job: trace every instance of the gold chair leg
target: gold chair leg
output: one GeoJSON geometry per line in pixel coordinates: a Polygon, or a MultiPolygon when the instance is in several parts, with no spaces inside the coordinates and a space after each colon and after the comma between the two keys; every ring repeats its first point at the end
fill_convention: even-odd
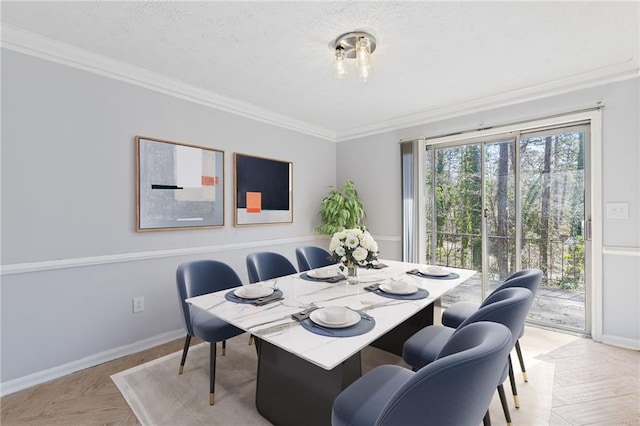
{"type": "Polygon", "coordinates": [[[519,361],[520,364],[523,377],[525,383],[528,382],[528,377],[524,362],[524,361],[521,349],[519,342],[519,340],[517,340],[515,344],[515,347],[516,351],[519,361]]]}
{"type": "Polygon", "coordinates": [[[248,345],[252,345],[253,341],[253,335],[250,335],[249,338],[248,345]]]}
{"type": "Polygon", "coordinates": [[[210,405],[214,405],[214,393],[210,393],[210,405]]]}
{"type": "Polygon", "coordinates": [[[520,408],[520,406],[518,396],[517,387],[512,366],[511,356],[509,354],[508,358],[509,378],[512,390],[514,401],[515,408],[520,408]]]}

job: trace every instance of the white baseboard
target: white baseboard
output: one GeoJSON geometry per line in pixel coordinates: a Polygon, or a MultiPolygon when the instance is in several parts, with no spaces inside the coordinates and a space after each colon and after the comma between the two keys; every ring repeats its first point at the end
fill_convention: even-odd
{"type": "Polygon", "coordinates": [[[627,349],[640,350],[640,339],[627,338],[623,337],[608,335],[603,335],[601,341],[602,343],[627,349]]]}
{"type": "Polygon", "coordinates": [[[29,374],[6,382],[0,383],[0,396],[7,395],[75,372],[107,362],[118,358],[138,352],[184,337],[186,333],[184,330],[180,329],[151,337],[138,342],[101,352],[81,359],[48,369],[29,374]]]}

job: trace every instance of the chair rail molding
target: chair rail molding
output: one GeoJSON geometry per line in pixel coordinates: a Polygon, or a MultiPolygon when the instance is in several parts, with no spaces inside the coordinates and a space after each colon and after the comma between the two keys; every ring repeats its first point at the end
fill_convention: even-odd
{"type": "Polygon", "coordinates": [[[238,250],[296,243],[304,243],[325,238],[319,235],[305,236],[230,244],[172,249],[116,254],[75,258],[31,262],[14,264],[0,265],[0,276],[70,268],[145,260],[216,252],[238,250]]]}
{"type": "Polygon", "coordinates": [[[607,255],[624,256],[633,256],[640,257],[640,247],[622,247],[608,246],[604,246],[602,252],[607,255]]]}

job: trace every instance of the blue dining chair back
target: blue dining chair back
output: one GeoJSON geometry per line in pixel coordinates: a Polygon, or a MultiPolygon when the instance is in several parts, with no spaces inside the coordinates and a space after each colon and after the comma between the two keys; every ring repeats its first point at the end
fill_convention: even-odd
{"type": "MultiPolygon", "coordinates": [[[[529,289],[535,296],[543,277],[543,272],[538,269],[525,269],[516,272],[509,277],[488,296],[506,288],[517,287],[521,287],[529,289]]],[[[443,325],[456,328],[470,315],[477,310],[479,304],[471,302],[458,302],[448,308],[443,312],[441,320],[443,325]]],[[[522,329],[517,335],[515,346],[521,369],[525,382],[527,382],[528,378],[519,340],[524,334],[524,323],[522,329]]]]}
{"type": "Polygon", "coordinates": [[[296,273],[298,272],[294,266],[285,256],[272,252],[258,252],[249,254],[246,258],[246,265],[250,283],[254,283],[296,273]]]}
{"type": "Polygon", "coordinates": [[[305,246],[303,247],[297,247],[295,251],[298,266],[298,270],[302,272],[335,264],[336,262],[331,259],[331,254],[326,250],[320,247],[314,246],[305,246]]]}
{"type": "Polygon", "coordinates": [[[481,304],[477,311],[464,320],[457,328],[456,332],[460,331],[469,324],[481,321],[490,321],[500,323],[506,326],[512,334],[513,338],[512,347],[514,344],[523,326],[530,308],[533,301],[533,293],[526,288],[514,287],[500,290],[493,293],[481,304]]]}
{"type": "Polygon", "coordinates": [[[240,334],[244,331],[229,324],[206,312],[190,306],[185,299],[242,285],[241,280],[232,268],[224,263],[213,260],[198,260],[184,263],[178,266],[176,275],[178,295],[184,327],[187,332],[179,371],[182,375],[192,336],[210,343],[210,405],[214,404],[215,374],[216,342],[223,342],[223,356],[226,346],[226,340],[240,334]]]}
{"type": "Polygon", "coordinates": [[[512,335],[504,325],[490,322],[478,322],[464,328],[450,338],[435,361],[415,372],[393,365],[384,365],[373,369],[345,389],[334,401],[332,413],[332,426],[425,425],[476,425],[481,423],[489,406],[498,381],[504,368],[506,358],[511,348],[512,335]]]}
{"type": "Polygon", "coordinates": [[[533,295],[529,290],[522,288],[511,288],[496,292],[486,299],[481,306],[455,329],[439,325],[427,326],[410,337],[403,345],[403,357],[406,363],[417,369],[422,367],[435,360],[445,344],[451,336],[460,331],[466,326],[473,323],[483,321],[490,321],[499,323],[507,327],[513,335],[519,333],[533,299],[533,295]]]}
{"type": "MultiPolygon", "coordinates": [[[[415,369],[421,368],[429,364],[439,357],[444,346],[449,339],[469,326],[478,322],[495,322],[503,325],[509,329],[512,337],[511,345],[512,349],[525,320],[533,300],[533,295],[530,290],[525,288],[513,287],[494,292],[488,297],[476,311],[467,318],[456,329],[440,325],[433,325],[424,328],[409,338],[403,345],[403,359],[415,369]]],[[[510,355],[508,353],[503,362],[503,371],[500,379],[495,385],[499,395],[507,423],[512,423],[502,383],[509,376],[516,406],[518,408],[517,390],[512,371],[510,355]]]]}
{"type": "Polygon", "coordinates": [[[538,269],[525,269],[516,272],[510,276],[499,286],[493,292],[506,288],[515,287],[521,287],[529,289],[535,296],[543,276],[543,272],[538,269]]]}
{"type": "MultiPolygon", "coordinates": [[[[543,275],[542,271],[538,269],[526,269],[517,272],[511,275],[488,296],[489,297],[496,292],[511,287],[521,287],[529,289],[535,295],[537,291],[543,275]]],[[[458,302],[446,309],[442,315],[442,324],[446,326],[455,328],[459,326],[467,317],[478,309],[480,304],[471,302],[458,302]]]]}

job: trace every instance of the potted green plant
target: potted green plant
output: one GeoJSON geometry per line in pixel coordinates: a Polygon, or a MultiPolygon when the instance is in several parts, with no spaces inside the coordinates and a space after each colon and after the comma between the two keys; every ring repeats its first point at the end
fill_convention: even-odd
{"type": "Polygon", "coordinates": [[[355,183],[351,180],[347,180],[340,190],[333,188],[329,191],[328,195],[322,200],[319,213],[322,224],[316,228],[316,232],[326,235],[332,235],[337,232],[347,229],[359,228],[366,229],[362,223],[366,215],[362,204],[355,188],[355,183]]]}

